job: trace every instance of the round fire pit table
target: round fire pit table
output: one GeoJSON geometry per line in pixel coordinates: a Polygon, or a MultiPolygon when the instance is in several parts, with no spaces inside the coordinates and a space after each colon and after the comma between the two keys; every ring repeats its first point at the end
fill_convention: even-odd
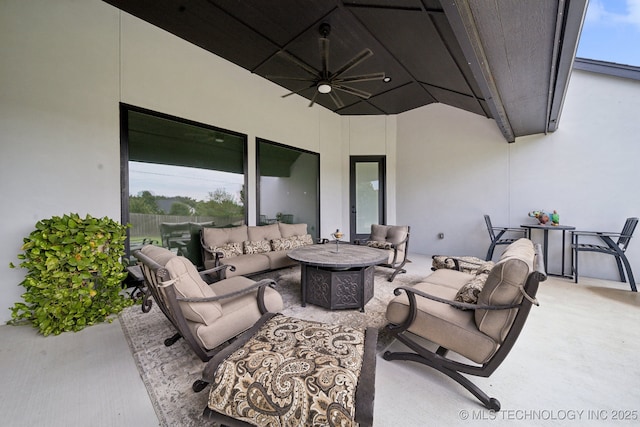
{"type": "Polygon", "coordinates": [[[312,304],[331,309],[342,309],[359,308],[363,313],[365,304],[373,297],[375,265],[387,262],[387,253],[381,250],[359,245],[343,244],[336,245],[331,243],[310,245],[294,249],[288,252],[288,256],[301,264],[301,279],[302,307],[306,306],[307,301],[312,304]]]}

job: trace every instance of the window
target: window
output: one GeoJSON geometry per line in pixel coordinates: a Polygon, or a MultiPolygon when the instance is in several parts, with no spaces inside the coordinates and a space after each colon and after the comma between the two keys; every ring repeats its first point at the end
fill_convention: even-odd
{"type": "Polygon", "coordinates": [[[189,258],[197,265],[201,265],[199,238],[199,229],[204,226],[222,226],[246,224],[246,202],[245,198],[246,176],[246,135],[128,106],[122,106],[122,116],[123,221],[132,225],[129,231],[129,249],[132,250],[150,242],[161,245],[189,258]]]}
{"type": "Polygon", "coordinates": [[[279,222],[292,223],[307,223],[309,232],[315,239],[319,237],[319,154],[291,147],[261,139],[257,139],[257,152],[258,224],[266,224],[279,222]]]}

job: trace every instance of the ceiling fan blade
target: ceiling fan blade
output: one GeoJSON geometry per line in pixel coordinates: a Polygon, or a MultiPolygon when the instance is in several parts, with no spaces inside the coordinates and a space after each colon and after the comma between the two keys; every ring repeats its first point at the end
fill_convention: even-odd
{"type": "Polygon", "coordinates": [[[341,99],[336,92],[332,90],[329,94],[331,98],[335,104],[337,108],[341,108],[344,107],[344,104],[341,99]]]}
{"type": "Polygon", "coordinates": [[[320,52],[322,64],[322,79],[328,79],[329,73],[329,39],[324,37],[319,38],[320,46],[320,52]]]}
{"type": "Polygon", "coordinates": [[[305,90],[315,87],[315,84],[313,84],[307,87],[304,87],[298,90],[294,91],[291,92],[281,96],[283,98],[287,97],[291,95],[298,94],[305,90]]]}
{"type": "Polygon", "coordinates": [[[373,73],[360,75],[341,78],[336,78],[332,79],[332,82],[339,83],[353,82],[357,82],[377,80],[382,80],[385,76],[385,72],[381,72],[377,73],[373,73]]]}
{"type": "Polygon", "coordinates": [[[331,86],[335,89],[337,89],[350,94],[355,95],[364,99],[367,99],[371,97],[371,93],[366,92],[358,89],[347,86],[339,85],[340,84],[335,84],[331,86]]]}
{"type": "Polygon", "coordinates": [[[285,76],[269,75],[265,75],[265,78],[269,79],[278,80],[287,80],[302,81],[306,81],[311,82],[315,81],[315,78],[299,77],[285,76]]]}
{"type": "Polygon", "coordinates": [[[283,51],[280,51],[276,54],[296,65],[314,77],[318,77],[321,72],[303,62],[287,52],[283,51]]]}
{"type": "Polygon", "coordinates": [[[360,53],[345,64],[338,70],[332,76],[332,78],[336,78],[356,66],[369,57],[373,55],[373,52],[367,48],[360,53]]]}
{"type": "Polygon", "coordinates": [[[309,107],[312,107],[314,104],[317,97],[318,93],[319,92],[315,91],[313,97],[311,99],[311,103],[310,101],[309,107]]]}

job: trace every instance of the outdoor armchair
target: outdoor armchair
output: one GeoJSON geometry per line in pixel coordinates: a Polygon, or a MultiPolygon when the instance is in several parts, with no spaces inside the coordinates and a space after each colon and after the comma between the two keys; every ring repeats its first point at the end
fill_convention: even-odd
{"type": "Polygon", "coordinates": [[[412,286],[402,286],[393,291],[397,296],[388,304],[386,316],[389,323],[385,330],[407,347],[408,351],[386,351],[382,357],[386,360],[400,360],[417,362],[431,367],[445,374],[467,389],[491,410],[498,411],[501,404],[496,398],[490,397],[463,374],[489,377],[505,359],[518,338],[532,306],[538,304],[535,298],[539,282],[546,280],[540,245],[523,238],[509,246],[500,259],[487,274],[482,268],[475,273],[457,271],[445,267],[437,270],[422,281],[412,286]],[[477,285],[483,275],[480,291],[475,294],[475,302],[469,302],[472,293],[467,289],[477,285]],[[435,351],[424,346],[424,338],[438,347],[435,351]],[[449,358],[449,352],[458,353],[449,358]]]}
{"type": "MultiPolygon", "coordinates": [[[[209,284],[202,278],[217,277],[217,270],[224,270],[230,266],[222,266],[199,273],[196,268],[188,259],[174,254],[169,250],[149,244],[133,254],[139,261],[144,275],[147,292],[151,294],[155,302],[177,330],[177,334],[165,341],[165,345],[170,346],[182,337],[202,361],[207,361],[217,352],[218,348],[249,328],[266,312],[277,312],[283,309],[282,297],[273,287],[276,283],[272,280],[266,279],[257,282],[242,276],[236,276],[218,281],[209,284]]],[[[146,310],[150,309],[150,304],[146,304],[146,310]]]]}
{"type": "Polygon", "coordinates": [[[407,261],[410,232],[410,226],[404,225],[387,225],[371,224],[371,233],[368,239],[362,240],[355,240],[354,244],[364,245],[386,251],[388,255],[387,261],[379,265],[390,268],[394,270],[388,279],[391,283],[399,273],[406,273],[406,270],[403,268],[407,261]]]}

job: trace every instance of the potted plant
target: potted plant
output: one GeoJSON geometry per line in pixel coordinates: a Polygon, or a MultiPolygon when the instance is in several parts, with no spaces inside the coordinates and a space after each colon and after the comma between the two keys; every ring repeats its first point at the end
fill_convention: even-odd
{"type": "MultiPolygon", "coordinates": [[[[38,222],[34,231],[25,239],[21,250],[25,252],[17,256],[22,261],[18,266],[29,270],[21,284],[27,291],[22,295],[24,302],[17,302],[12,308],[12,324],[29,321],[44,335],[56,334],[67,331],[78,331],[89,325],[112,320],[111,315],[117,313],[134,302],[122,292],[122,281],[127,275],[122,262],[127,227],[106,217],[99,219],[88,215],[84,218],[72,213],[61,217],[56,216],[38,222]]],[[[10,268],[17,267],[11,263],[10,268]]]]}

